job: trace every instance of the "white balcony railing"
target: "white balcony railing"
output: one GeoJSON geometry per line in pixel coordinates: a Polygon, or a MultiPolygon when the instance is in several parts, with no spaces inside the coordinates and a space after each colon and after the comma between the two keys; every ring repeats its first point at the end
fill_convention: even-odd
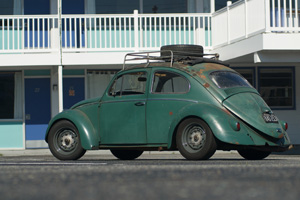
{"type": "MultiPolygon", "coordinates": [[[[62,15],[62,34],[61,36],[63,52],[118,51],[137,51],[158,49],[161,45],[176,44],[198,44],[202,45],[207,49],[229,44],[263,32],[291,33],[300,32],[300,16],[298,0],[241,0],[213,14],[139,14],[135,11],[133,14],[121,15],[62,15]]],[[[58,29],[58,15],[36,16],[29,16],[0,16],[0,53],[48,52],[58,51],[60,44],[60,35],[58,29]]]]}
{"type": "Polygon", "coordinates": [[[230,44],[236,41],[244,39],[257,34],[265,32],[290,33],[300,32],[300,16],[298,0],[241,0],[213,14],[212,15],[212,47],[216,47],[230,44]]]}
{"type": "Polygon", "coordinates": [[[52,16],[5,16],[0,18],[0,52],[16,52],[16,53],[24,51],[52,51],[54,50],[51,45],[51,31],[57,27],[57,18],[52,16]]]}
{"type": "MultiPolygon", "coordinates": [[[[153,14],[138,14],[136,11],[134,14],[124,15],[62,15],[62,33],[61,35],[63,52],[72,51],[128,51],[130,50],[135,51],[156,49],[163,45],[172,44],[201,44],[207,48],[211,48],[211,18],[209,14],[165,14],[161,15],[153,14]]],[[[0,53],[37,52],[58,51],[59,45],[58,16],[10,16],[0,17],[0,53]]]]}

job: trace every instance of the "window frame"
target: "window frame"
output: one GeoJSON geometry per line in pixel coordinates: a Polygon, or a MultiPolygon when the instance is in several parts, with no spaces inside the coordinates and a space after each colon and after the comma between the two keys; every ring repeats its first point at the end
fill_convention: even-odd
{"type": "Polygon", "coordinates": [[[170,94],[186,94],[190,92],[191,88],[191,84],[189,80],[183,75],[179,73],[169,70],[165,69],[156,69],[158,70],[154,70],[152,76],[151,83],[151,87],[150,92],[151,90],[151,94],[159,94],[163,95],[170,94]],[[171,92],[166,93],[162,92],[155,92],[153,91],[154,87],[154,83],[155,75],[158,72],[164,72],[176,74],[183,78],[183,79],[187,81],[188,85],[188,91],[184,92],[175,92],[169,93],[171,92]]]}
{"type": "Polygon", "coordinates": [[[232,67],[233,71],[234,70],[245,78],[253,87],[253,88],[257,89],[257,85],[256,74],[256,68],[254,67],[232,67]],[[238,71],[236,71],[240,69],[242,70],[246,69],[244,70],[251,70],[253,75],[253,85],[238,71]]]}
{"type": "Polygon", "coordinates": [[[271,67],[265,66],[263,67],[257,67],[258,85],[257,89],[260,94],[261,90],[261,70],[268,69],[283,69],[283,70],[287,69],[291,69],[292,75],[292,106],[279,106],[281,107],[276,106],[272,106],[268,105],[272,110],[296,110],[296,88],[295,71],[295,67],[293,66],[285,66],[271,67]]]}
{"type": "Polygon", "coordinates": [[[209,74],[209,77],[210,79],[215,85],[216,86],[220,89],[224,90],[233,88],[237,88],[246,87],[253,88],[253,87],[248,81],[246,78],[236,71],[232,72],[233,71],[225,71],[219,70],[221,71],[214,71],[209,74]],[[229,87],[220,86],[220,85],[217,80],[216,82],[214,79],[215,76],[213,75],[216,73],[223,73],[234,74],[241,78],[241,79],[245,80],[245,83],[247,83],[247,87],[246,85],[237,85],[229,87]]]}
{"type": "Polygon", "coordinates": [[[148,73],[149,72],[145,71],[141,70],[142,71],[132,71],[120,74],[113,79],[111,85],[110,83],[109,88],[107,92],[107,96],[112,97],[130,96],[137,95],[145,95],[147,92],[148,73]],[[144,93],[140,94],[125,94],[124,96],[123,91],[123,87],[124,81],[123,77],[126,75],[130,74],[134,74],[135,73],[144,73],[145,76],[144,77],[146,78],[145,85],[144,93]],[[111,90],[116,82],[119,78],[122,78],[121,83],[121,87],[120,94],[118,95],[113,95],[111,91],[111,90]]]}
{"type": "Polygon", "coordinates": [[[0,122],[3,121],[19,121],[23,120],[24,111],[22,110],[24,109],[23,106],[25,105],[15,104],[17,103],[16,100],[17,96],[19,96],[19,100],[17,101],[21,101],[18,103],[24,102],[24,79],[22,71],[1,71],[0,73],[3,74],[13,74],[14,87],[13,91],[14,95],[13,100],[13,111],[12,113],[13,117],[8,117],[0,118],[0,122]],[[16,83],[16,73],[19,73],[19,79],[18,83],[16,83]],[[16,86],[19,85],[18,93],[16,90],[16,86]],[[16,107],[16,105],[21,105],[18,107],[16,107]],[[18,114],[15,113],[17,112],[18,114]]]}

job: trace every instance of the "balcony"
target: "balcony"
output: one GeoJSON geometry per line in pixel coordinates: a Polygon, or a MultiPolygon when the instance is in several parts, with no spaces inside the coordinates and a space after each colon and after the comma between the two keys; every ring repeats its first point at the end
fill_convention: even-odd
{"type": "Polygon", "coordinates": [[[297,58],[300,50],[299,45],[300,44],[294,41],[300,41],[300,12],[298,2],[297,0],[241,0],[217,12],[212,14],[212,45],[213,51],[220,53],[222,60],[229,60],[238,62],[242,59],[251,62],[261,62],[265,61],[269,62],[273,61],[279,63],[282,59],[275,54],[283,55],[282,51],[288,51],[288,57],[291,57],[290,61],[299,62],[299,58],[297,58]],[[275,56],[272,59],[270,56],[271,54],[275,56]]]}
{"type": "MultiPolygon", "coordinates": [[[[210,23],[211,18],[209,14],[163,14],[159,15],[155,14],[139,14],[135,11],[134,14],[128,15],[62,15],[62,46],[63,52],[77,51],[134,51],[156,49],[163,45],[171,44],[184,43],[202,44],[207,48],[211,48],[211,38],[210,40],[211,30],[210,23]]],[[[49,15],[51,16],[6,16],[0,18],[0,52],[5,53],[46,52],[57,51],[59,45],[58,16],[49,15]]]]}
{"type": "MultiPolygon", "coordinates": [[[[0,65],[4,66],[31,65],[58,65],[61,51],[63,56],[63,65],[88,64],[98,64],[100,58],[102,63],[112,63],[111,57],[107,57],[111,52],[124,54],[125,52],[157,50],[161,45],[176,44],[202,44],[207,52],[212,51],[220,53],[222,60],[231,60],[236,58],[254,54],[265,50],[299,50],[299,46],[293,41],[300,40],[300,19],[297,0],[242,0],[212,14],[139,14],[136,10],[133,14],[121,15],[62,15],[62,30],[60,35],[58,24],[58,15],[36,16],[0,16],[0,57],[9,56],[0,65]],[[17,54],[21,59],[12,59],[17,54]]],[[[113,62],[121,63],[121,59],[113,62]]],[[[257,60],[261,58],[256,54],[257,60]]]]}

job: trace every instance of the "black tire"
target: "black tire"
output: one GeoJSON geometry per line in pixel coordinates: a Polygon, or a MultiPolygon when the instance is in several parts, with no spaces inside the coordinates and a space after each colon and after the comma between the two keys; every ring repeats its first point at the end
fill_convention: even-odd
{"type": "Polygon", "coordinates": [[[124,150],[116,149],[112,149],[110,150],[112,154],[116,157],[121,160],[133,160],[137,158],[141,155],[142,155],[143,151],[139,150],[124,150]]]}
{"type": "Polygon", "coordinates": [[[217,145],[213,134],[211,130],[207,124],[203,120],[196,118],[191,118],[184,121],[179,125],[176,136],[176,141],[177,147],[180,152],[182,156],[189,160],[206,160],[210,158],[215,152],[217,148],[217,145]]]}
{"type": "Polygon", "coordinates": [[[238,150],[238,153],[244,158],[248,160],[261,160],[267,157],[272,153],[268,151],[261,151],[253,149],[240,149],[242,150],[238,150]]]}
{"type": "Polygon", "coordinates": [[[166,45],[161,47],[161,56],[170,56],[170,52],[168,51],[172,51],[174,56],[193,56],[202,57],[203,55],[203,47],[199,45],[166,45]]]}
{"type": "Polygon", "coordinates": [[[49,132],[48,139],[49,148],[53,155],[57,158],[61,160],[76,160],[80,158],[85,154],[86,150],[82,148],[80,138],[79,132],[78,131],[74,124],[69,121],[65,120],[63,120],[54,124],[51,128],[49,132]]]}

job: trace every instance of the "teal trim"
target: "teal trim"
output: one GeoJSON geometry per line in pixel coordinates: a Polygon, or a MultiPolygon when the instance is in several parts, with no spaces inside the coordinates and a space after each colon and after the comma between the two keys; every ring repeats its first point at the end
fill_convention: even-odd
{"type": "Polygon", "coordinates": [[[16,121],[18,122],[13,121],[11,122],[0,122],[0,149],[3,148],[24,148],[24,144],[23,143],[24,139],[23,128],[23,122],[21,121],[16,121]]]}
{"type": "Polygon", "coordinates": [[[85,75],[85,70],[83,69],[79,69],[75,70],[71,69],[64,69],[63,71],[63,75],[85,75]]]}
{"type": "Polygon", "coordinates": [[[4,29],[6,30],[0,29],[0,50],[18,50],[23,48],[23,43],[22,38],[23,32],[22,30],[14,29],[12,29],[11,27],[7,30],[8,29],[4,29]],[[18,37],[19,35],[19,39],[18,41],[18,37]],[[10,42],[7,42],[8,41],[10,42]]]}
{"type": "Polygon", "coordinates": [[[46,70],[25,70],[24,72],[24,76],[50,76],[51,72],[49,68],[49,71],[48,69],[46,70]]]}
{"type": "MultiPolygon", "coordinates": [[[[110,29],[94,28],[88,29],[86,34],[87,38],[86,42],[87,48],[131,48],[135,46],[134,29],[130,28],[121,29],[117,26],[110,29]]],[[[195,31],[185,28],[175,27],[158,27],[160,28],[146,27],[141,33],[140,29],[138,35],[144,37],[141,39],[140,37],[139,41],[144,41],[138,45],[144,47],[153,47],[160,46],[160,44],[178,44],[183,42],[188,43],[194,44],[196,40],[195,35],[195,31]]],[[[22,38],[23,30],[13,29],[11,27],[7,30],[0,29],[0,50],[19,50],[23,49],[23,42],[22,38]]],[[[211,46],[211,36],[208,35],[212,32],[205,28],[205,46],[211,46]]],[[[82,74],[71,74],[74,75],[83,75],[82,74]]],[[[206,25],[209,22],[205,22],[206,25]]],[[[64,74],[67,75],[72,75],[70,74],[64,74]]]]}
{"type": "Polygon", "coordinates": [[[211,46],[212,45],[212,41],[211,40],[212,36],[211,31],[205,30],[205,39],[206,37],[205,42],[205,46],[211,46]],[[210,40],[208,40],[208,37],[210,37],[210,40]]]}
{"type": "MultiPolygon", "coordinates": [[[[153,47],[160,46],[160,44],[178,44],[183,42],[193,44],[196,42],[196,34],[194,30],[189,30],[185,28],[170,28],[164,29],[163,27],[160,29],[148,28],[141,33],[139,30],[139,38],[142,34],[143,39],[139,39],[139,41],[143,41],[143,44],[141,43],[138,45],[144,47],[153,47]]],[[[88,48],[129,48],[134,47],[134,30],[126,29],[128,30],[106,30],[92,29],[87,31],[87,39],[86,43],[88,48]]],[[[211,46],[211,31],[205,29],[205,36],[206,40],[204,46],[211,46]],[[210,40],[207,39],[210,38],[210,40]]]]}
{"type": "Polygon", "coordinates": [[[88,48],[127,48],[134,47],[134,30],[130,29],[124,30],[110,30],[90,29],[92,30],[87,30],[87,39],[86,43],[88,48]],[[95,36],[96,33],[96,38],[95,36]]]}

